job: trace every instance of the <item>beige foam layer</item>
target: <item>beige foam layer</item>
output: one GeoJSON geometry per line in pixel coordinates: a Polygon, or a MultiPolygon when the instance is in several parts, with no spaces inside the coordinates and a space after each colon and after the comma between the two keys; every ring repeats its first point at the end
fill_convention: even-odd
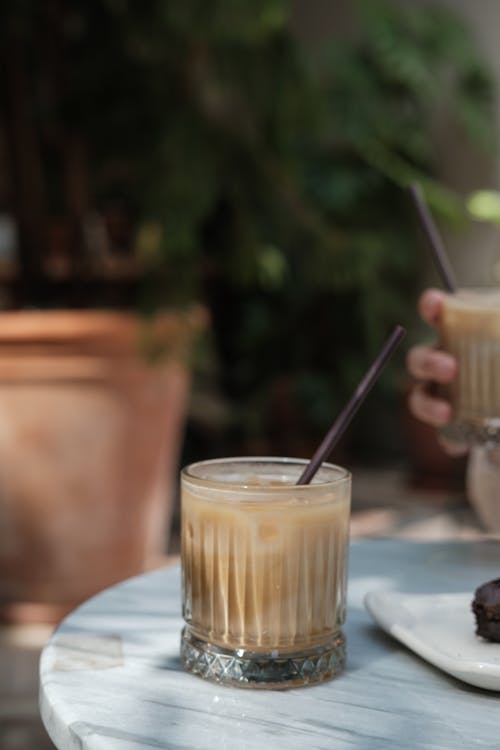
{"type": "Polygon", "coordinates": [[[500,291],[495,289],[491,290],[487,289],[483,290],[461,289],[455,294],[446,295],[442,313],[441,324],[444,335],[455,331],[461,334],[476,334],[482,337],[489,337],[500,342],[500,291]]]}

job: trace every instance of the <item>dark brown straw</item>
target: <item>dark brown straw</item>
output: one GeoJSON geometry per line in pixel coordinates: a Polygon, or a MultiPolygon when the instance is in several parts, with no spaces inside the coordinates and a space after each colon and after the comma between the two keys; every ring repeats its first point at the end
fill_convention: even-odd
{"type": "Polygon", "coordinates": [[[427,206],[420,187],[419,183],[412,183],[409,188],[410,193],[412,197],[424,231],[430,245],[435,263],[444,285],[447,291],[453,293],[457,291],[457,285],[454,274],[441,237],[427,206]]]}
{"type": "Polygon", "coordinates": [[[308,484],[312,479],[324,460],[326,460],[378,378],[383,368],[392,354],[400,343],[406,333],[405,329],[398,325],[387,339],[373,362],[365,374],[351,397],[331,427],[301,475],[297,483],[299,485],[308,484]]]}

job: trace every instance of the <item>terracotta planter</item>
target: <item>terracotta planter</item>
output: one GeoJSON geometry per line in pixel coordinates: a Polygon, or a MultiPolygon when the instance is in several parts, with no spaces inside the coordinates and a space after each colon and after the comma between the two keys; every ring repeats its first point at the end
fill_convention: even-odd
{"type": "Polygon", "coordinates": [[[113,583],[157,565],[166,548],[174,488],[188,396],[189,376],[184,353],[202,319],[197,311],[186,316],[167,315],[146,330],[134,316],[89,312],[48,312],[0,314],[0,619],[12,621],[31,620],[54,621],[87,597],[113,583]],[[157,350],[164,343],[166,357],[154,366],[140,351],[146,346],[157,350]]]}

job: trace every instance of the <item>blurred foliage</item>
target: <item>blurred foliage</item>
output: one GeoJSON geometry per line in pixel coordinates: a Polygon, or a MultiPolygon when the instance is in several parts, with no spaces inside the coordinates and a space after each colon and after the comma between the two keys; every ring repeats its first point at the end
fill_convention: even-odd
{"type": "MultiPolygon", "coordinates": [[[[223,394],[232,405],[234,436],[262,435],[285,429],[316,433],[326,427],[393,323],[406,321],[419,269],[413,219],[403,187],[418,178],[434,211],[447,219],[459,219],[462,209],[457,198],[434,178],[437,169],[431,129],[446,90],[446,103],[467,138],[491,149],[491,83],[464,25],[455,16],[436,7],[371,0],[355,3],[359,33],[352,39],[331,38],[312,57],[289,31],[290,3],[285,0],[181,0],[134,3],[129,0],[88,0],[76,3],[5,0],[0,9],[0,33],[19,39],[30,71],[32,113],[42,142],[51,211],[64,208],[64,177],[57,173],[54,145],[62,132],[81,134],[90,168],[91,203],[97,207],[118,196],[127,206],[137,228],[145,281],[140,303],[144,310],[196,297],[205,301],[211,310],[223,394]]],[[[394,374],[385,376],[386,391],[393,393],[394,374]]]]}
{"type": "Polygon", "coordinates": [[[489,190],[479,190],[470,195],[467,201],[467,208],[471,216],[476,220],[500,224],[500,192],[489,190]]]}

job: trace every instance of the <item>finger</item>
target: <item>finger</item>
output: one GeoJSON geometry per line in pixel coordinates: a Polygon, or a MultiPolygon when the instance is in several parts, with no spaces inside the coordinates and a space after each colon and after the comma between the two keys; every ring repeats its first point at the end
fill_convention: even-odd
{"type": "Polygon", "coordinates": [[[443,426],[449,422],[451,418],[451,405],[446,401],[429,395],[424,384],[415,385],[410,393],[408,403],[410,411],[415,417],[428,424],[435,427],[439,427],[443,426]]]}
{"type": "Polygon", "coordinates": [[[446,453],[452,457],[456,457],[456,458],[464,456],[470,451],[467,445],[463,443],[454,441],[444,437],[440,435],[438,438],[440,444],[446,453]]]}
{"type": "Polygon", "coordinates": [[[457,373],[457,363],[453,356],[439,350],[434,349],[430,347],[418,345],[408,351],[407,358],[407,368],[409,372],[414,378],[434,381],[440,383],[449,383],[454,379],[457,373]]]}
{"type": "Polygon", "coordinates": [[[418,303],[419,312],[424,321],[434,326],[438,324],[441,314],[445,293],[437,289],[427,289],[421,296],[418,303]]]}

